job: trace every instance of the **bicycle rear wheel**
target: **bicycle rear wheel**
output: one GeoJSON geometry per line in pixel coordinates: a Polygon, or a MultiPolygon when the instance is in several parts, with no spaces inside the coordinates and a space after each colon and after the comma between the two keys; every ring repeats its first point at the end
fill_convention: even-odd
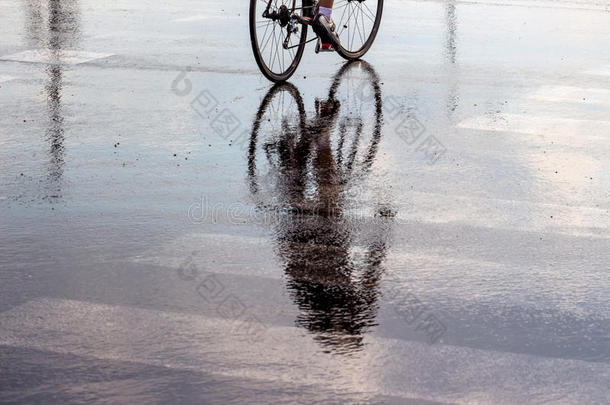
{"type": "Polygon", "coordinates": [[[344,58],[348,60],[354,60],[363,56],[370,48],[377,34],[380,24],[383,6],[383,0],[335,0],[333,8],[333,17],[341,43],[337,48],[337,52],[344,58]]]}
{"type": "Polygon", "coordinates": [[[303,3],[309,4],[308,0],[250,0],[249,24],[252,49],[256,62],[264,76],[270,80],[276,82],[286,81],[296,70],[303,54],[307,33],[307,25],[297,23],[290,18],[293,13],[304,14],[303,3]],[[292,31],[289,35],[290,28],[297,28],[296,32],[292,31]],[[288,36],[287,49],[283,47],[288,36]]]}

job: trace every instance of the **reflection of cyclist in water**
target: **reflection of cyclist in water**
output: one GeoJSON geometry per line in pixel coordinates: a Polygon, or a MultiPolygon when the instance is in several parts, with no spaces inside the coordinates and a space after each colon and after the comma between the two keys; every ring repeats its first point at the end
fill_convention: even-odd
{"type": "Polygon", "coordinates": [[[331,350],[339,352],[350,352],[361,347],[364,332],[375,324],[379,283],[389,236],[390,219],[379,216],[375,218],[355,218],[347,214],[346,210],[355,206],[349,198],[355,190],[355,179],[367,172],[375,156],[380,136],[381,114],[381,99],[376,76],[369,66],[363,65],[373,88],[377,93],[371,108],[375,115],[370,143],[362,144],[362,126],[357,126],[351,140],[339,115],[350,116],[349,106],[340,104],[335,95],[344,73],[358,65],[352,65],[342,68],[334,81],[328,100],[316,103],[316,118],[309,124],[305,118],[304,105],[297,88],[289,84],[274,87],[263,101],[254,124],[250,149],[249,170],[252,192],[261,207],[276,209],[275,204],[292,214],[280,216],[274,226],[280,259],[284,262],[288,288],[300,311],[296,323],[316,334],[315,338],[331,350]],[[287,108],[281,119],[281,128],[275,133],[262,131],[261,126],[272,100],[286,94],[295,100],[296,108],[287,108]],[[259,177],[263,164],[273,160],[273,168],[266,177],[259,177]],[[272,191],[266,195],[260,191],[266,180],[275,184],[272,191]]]}
{"type": "Polygon", "coordinates": [[[319,125],[314,130],[318,135],[315,139],[315,161],[314,166],[316,173],[318,188],[318,193],[320,201],[319,208],[326,209],[325,214],[330,215],[337,214],[338,205],[340,180],[336,168],[336,163],[332,152],[331,135],[332,123],[338,112],[339,102],[335,100],[329,100],[323,102],[317,103],[317,117],[316,121],[319,125]]]}
{"type": "Polygon", "coordinates": [[[303,136],[296,152],[300,156],[291,156],[284,162],[293,172],[289,179],[294,182],[290,187],[293,192],[289,193],[290,203],[292,210],[300,214],[314,214],[321,215],[326,217],[340,215],[339,206],[341,179],[336,166],[336,161],[332,151],[331,136],[336,116],[340,107],[340,103],[334,99],[322,102],[316,101],[316,118],[307,130],[311,134],[316,134],[316,136],[303,136]],[[305,176],[308,170],[307,163],[310,158],[314,159],[311,173],[315,179],[317,191],[315,199],[305,198],[306,186],[298,176],[305,176]]]}

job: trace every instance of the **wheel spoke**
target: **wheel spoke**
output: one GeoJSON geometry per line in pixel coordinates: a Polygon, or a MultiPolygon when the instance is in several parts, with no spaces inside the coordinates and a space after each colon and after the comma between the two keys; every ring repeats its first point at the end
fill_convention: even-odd
{"type": "MultiPolygon", "coordinates": [[[[362,45],[366,41],[362,38],[365,34],[360,30],[360,22],[358,17],[359,15],[359,9],[358,4],[355,4],[354,9],[354,23],[355,27],[354,32],[354,37],[356,36],[356,32],[358,33],[358,37],[361,41],[361,45],[358,46],[354,49],[360,49],[362,45]]],[[[355,38],[354,40],[356,44],[357,43],[357,39],[355,38]]]]}
{"type": "MultiPolygon", "coordinates": [[[[284,57],[286,52],[285,51],[283,48],[283,41],[280,34],[281,45],[282,47],[282,53],[281,51],[282,57],[282,71],[286,70],[285,69],[285,62],[284,57]]],[[[281,31],[280,32],[281,34],[281,31]]]]}
{"type": "Polygon", "coordinates": [[[354,32],[351,36],[351,43],[350,40],[350,32],[352,24],[351,23],[351,16],[353,15],[354,7],[353,7],[350,2],[350,12],[348,16],[348,23],[347,21],[348,29],[348,46],[350,51],[352,50],[351,45],[351,44],[353,41],[353,37],[355,34],[355,29],[354,32]]]}
{"type": "Polygon", "coordinates": [[[283,50],[281,42],[281,27],[278,27],[278,31],[276,41],[276,55],[278,63],[280,70],[278,73],[282,73],[283,72],[283,68],[281,58],[283,54],[283,50]]]}
{"type": "Polygon", "coordinates": [[[262,50],[261,48],[261,53],[263,52],[265,48],[268,43],[269,39],[268,38],[266,43],[265,41],[266,35],[269,27],[269,23],[265,29],[265,33],[263,34],[263,38],[261,42],[262,43],[264,43],[262,50]]]}
{"type": "Polygon", "coordinates": [[[376,13],[373,13],[370,9],[366,4],[367,3],[362,3],[360,4],[364,6],[364,9],[362,10],[366,9],[368,13],[367,16],[374,24],[376,17],[376,13]]]}
{"type": "Polygon", "coordinates": [[[269,33],[269,37],[266,36],[267,30],[265,32],[265,38],[268,38],[261,49],[261,54],[262,54],[264,50],[265,50],[270,41],[272,37],[271,32],[269,33]]]}
{"type": "Polygon", "coordinates": [[[338,35],[340,36],[344,29],[343,24],[342,26],[344,15],[345,17],[345,8],[342,13],[340,21],[338,25],[338,35]]]}
{"type": "Polygon", "coordinates": [[[366,41],[365,35],[366,37],[366,32],[363,24],[362,13],[361,7],[358,5],[355,7],[357,8],[360,15],[360,20],[359,18],[360,24],[359,26],[358,23],[358,18],[356,18],[358,29],[360,33],[361,42],[360,47],[362,47],[366,41]],[[362,25],[362,31],[360,31],[360,25],[362,25]]]}
{"type": "Polygon", "coordinates": [[[364,47],[372,33],[376,20],[377,3],[374,1],[370,7],[365,1],[349,1],[343,0],[337,2],[333,10],[334,13],[340,12],[342,15],[338,18],[337,31],[344,49],[349,52],[357,52],[364,47]]]}
{"type": "Polygon", "coordinates": [[[275,47],[275,24],[274,27],[272,34],[271,32],[272,38],[272,43],[270,51],[270,54],[271,64],[270,68],[273,72],[274,62],[275,62],[274,55],[273,51],[275,47]]]}
{"type": "MultiPolygon", "coordinates": [[[[363,47],[367,40],[368,41],[367,31],[365,26],[364,23],[364,13],[362,10],[362,6],[358,6],[359,9],[360,7],[360,21],[362,24],[362,34],[366,36],[364,40],[362,41],[362,45],[363,47]]],[[[371,27],[371,31],[373,28],[374,27],[371,27]]]]}

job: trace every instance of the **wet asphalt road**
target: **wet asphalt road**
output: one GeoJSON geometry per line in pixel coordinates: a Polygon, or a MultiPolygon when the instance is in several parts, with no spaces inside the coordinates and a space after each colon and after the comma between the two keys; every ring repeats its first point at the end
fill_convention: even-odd
{"type": "Polygon", "coordinates": [[[0,10],[0,403],[364,403],[429,404],[608,403],[610,374],[610,47],[610,4],[606,1],[561,1],[387,2],[379,35],[365,62],[346,65],[334,54],[315,55],[310,45],[290,86],[272,87],[259,73],[249,50],[246,1],[101,2],[4,0],[0,10]]]}

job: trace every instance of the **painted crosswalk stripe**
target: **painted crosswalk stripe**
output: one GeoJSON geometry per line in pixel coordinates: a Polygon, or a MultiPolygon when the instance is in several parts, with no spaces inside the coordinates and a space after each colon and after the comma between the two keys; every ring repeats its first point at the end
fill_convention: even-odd
{"type": "Polygon", "coordinates": [[[57,63],[70,65],[74,65],[112,56],[112,53],[103,53],[69,50],[52,51],[47,49],[33,49],[13,54],[0,56],[0,60],[36,63],[57,63]]]}
{"type": "Polygon", "coordinates": [[[10,81],[15,79],[15,77],[7,75],[0,75],[0,83],[2,83],[10,81]]]}
{"type": "Polygon", "coordinates": [[[569,86],[545,86],[525,97],[531,99],[550,102],[567,103],[574,103],[586,106],[593,105],[610,106],[610,89],[596,88],[585,88],[569,86]]]}
{"type": "Polygon", "coordinates": [[[205,370],[228,376],[306,384],[358,393],[399,396],[457,403],[518,403],[531,402],[532,398],[570,403],[602,403],[607,394],[606,387],[610,377],[610,366],[606,364],[467,348],[458,346],[436,345],[367,336],[367,350],[360,356],[337,357],[323,352],[309,334],[296,327],[271,326],[262,338],[252,340],[244,330],[236,330],[234,321],[204,317],[192,314],[163,312],[131,307],[104,305],[81,301],[57,299],[37,299],[0,314],[0,344],[111,360],[128,361],[185,370],[205,370]]]}
{"type": "Polygon", "coordinates": [[[524,114],[508,114],[482,115],[469,118],[459,123],[456,127],[463,129],[518,133],[532,135],[548,135],[568,143],[572,146],[590,145],[591,140],[607,141],[610,131],[610,121],[604,120],[590,120],[528,115],[524,114]]]}
{"type": "Polygon", "coordinates": [[[585,74],[595,75],[604,76],[610,76],[610,64],[609,66],[605,66],[591,69],[584,71],[585,74]]]}
{"type": "Polygon", "coordinates": [[[216,15],[210,14],[201,14],[175,19],[171,21],[174,22],[178,22],[176,23],[187,22],[194,22],[212,19],[221,16],[221,15],[222,14],[218,13],[216,15]]]}

